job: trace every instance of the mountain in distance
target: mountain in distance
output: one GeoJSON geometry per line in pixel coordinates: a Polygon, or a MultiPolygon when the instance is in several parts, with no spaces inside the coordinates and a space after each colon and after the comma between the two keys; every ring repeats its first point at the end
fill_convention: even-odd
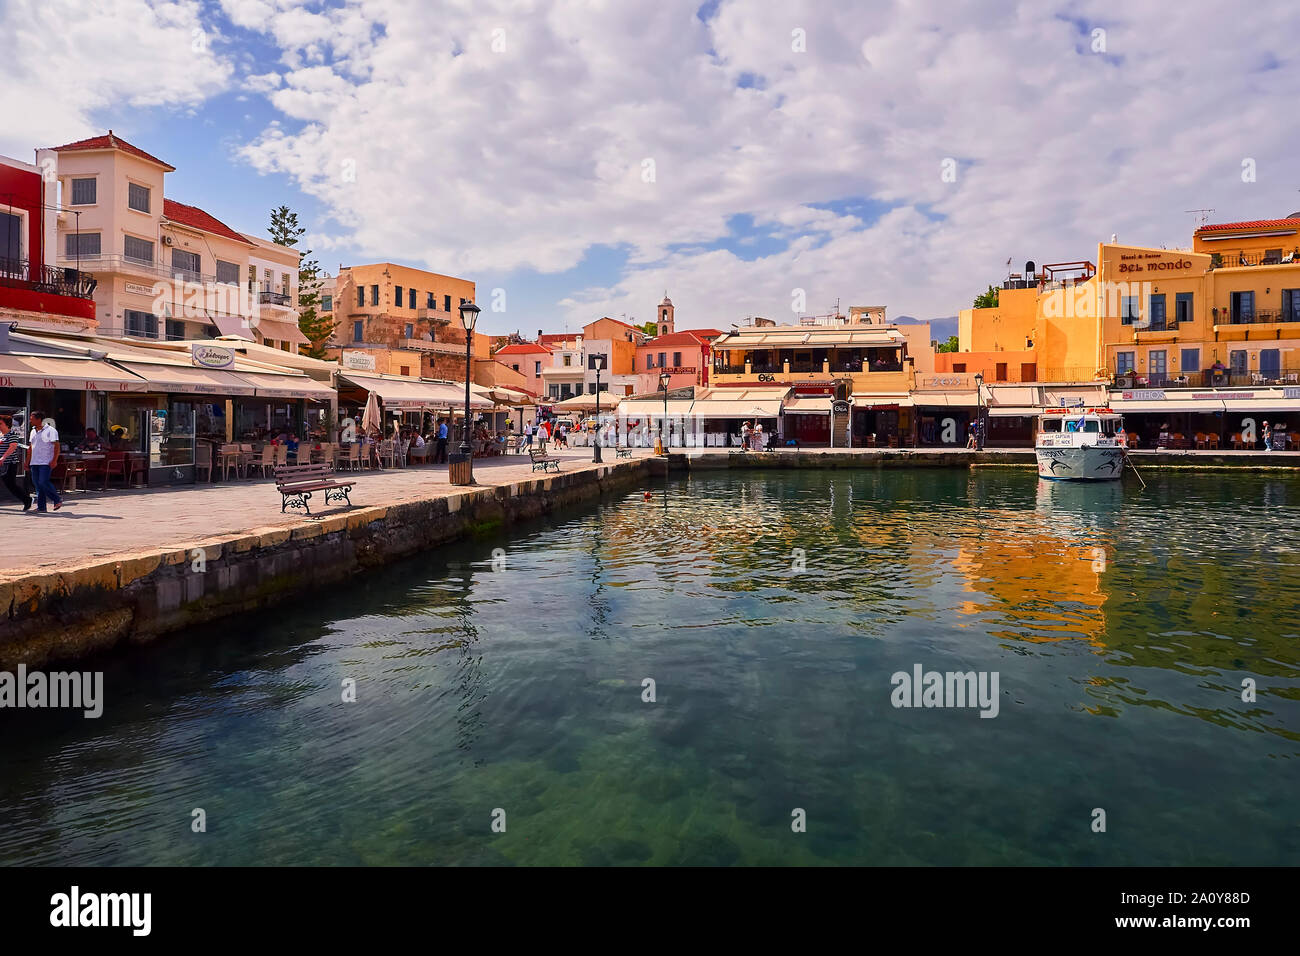
{"type": "Polygon", "coordinates": [[[949,337],[958,335],[958,321],[957,316],[939,317],[926,320],[906,315],[899,315],[888,320],[898,324],[919,324],[925,321],[929,321],[931,325],[931,339],[940,342],[945,342],[949,337]]]}

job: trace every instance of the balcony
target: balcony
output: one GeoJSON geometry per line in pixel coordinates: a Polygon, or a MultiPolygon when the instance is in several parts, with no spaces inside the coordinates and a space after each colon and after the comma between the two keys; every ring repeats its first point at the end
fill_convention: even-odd
{"type": "MultiPolygon", "coordinates": [[[[99,273],[122,273],[166,280],[179,280],[195,284],[219,284],[215,275],[203,274],[182,268],[163,265],[154,261],[138,259],[123,255],[83,255],[79,257],[60,256],[61,266],[74,266],[79,263],[82,268],[92,268],[99,273]]],[[[238,285],[238,283],[219,283],[227,285],[238,285]]]]}
{"type": "Polygon", "coordinates": [[[1257,250],[1251,251],[1236,249],[1217,249],[1211,253],[1210,270],[1225,268],[1300,264],[1300,248],[1280,254],[1276,252],[1271,254],[1257,250]]]}
{"type": "Polygon", "coordinates": [[[1124,389],[1158,388],[1156,389],[1254,387],[1295,385],[1300,384],[1300,367],[1284,367],[1276,369],[1252,372],[1240,369],[1211,369],[1188,372],[1137,373],[1127,372],[1116,374],[1114,387],[1124,389]]]}
{"type": "Polygon", "coordinates": [[[93,295],[97,285],[95,277],[87,272],[32,263],[25,259],[0,257],[0,301],[0,305],[19,311],[67,316],[88,321],[94,318],[93,295]]]}
{"type": "Polygon", "coordinates": [[[1293,310],[1286,312],[1279,309],[1255,309],[1248,311],[1243,310],[1215,309],[1214,322],[1216,328],[1226,325],[1241,325],[1287,323],[1293,323],[1300,322],[1300,311],[1293,310]]]}
{"type": "Polygon", "coordinates": [[[291,307],[292,298],[290,294],[281,292],[267,291],[260,291],[258,294],[259,303],[263,305],[272,305],[286,307],[291,307]]]}

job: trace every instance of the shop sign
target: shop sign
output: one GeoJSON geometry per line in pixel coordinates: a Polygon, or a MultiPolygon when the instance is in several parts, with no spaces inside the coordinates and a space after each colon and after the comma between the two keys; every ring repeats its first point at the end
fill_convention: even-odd
{"type": "Polygon", "coordinates": [[[834,400],[831,407],[835,413],[845,413],[849,411],[850,407],[850,402],[846,400],[834,400]]]}
{"type": "Polygon", "coordinates": [[[342,364],[344,368],[360,371],[376,371],[376,360],[374,355],[361,352],[346,352],[342,352],[342,364]]]}
{"type": "Polygon", "coordinates": [[[1141,389],[1137,390],[1126,390],[1122,392],[1122,398],[1126,401],[1162,401],[1166,399],[1166,395],[1164,390],[1156,389],[1141,389]]]}
{"type": "Polygon", "coordinates": [[[127,282],[125,285],[125,290],[127,293],[152,296],[154,295],[154,291],[153,287],[134,283],[127,282]]]}
{"type": "Polygon", "coordinates": [[[922,388],[945,388],[962,387],[966,384],[963,380],[963,376],[959,375],[951,376],[933,376],[927,377],[922,380],[922,388]]]}
{"type": "Polygon", "coordinates": [[[200,367],[212,369],[221,369],[233,367],[235,359],[235,355],[233,349],[217,346],[196,344],[191,347],[193,364],[200,367]]]}

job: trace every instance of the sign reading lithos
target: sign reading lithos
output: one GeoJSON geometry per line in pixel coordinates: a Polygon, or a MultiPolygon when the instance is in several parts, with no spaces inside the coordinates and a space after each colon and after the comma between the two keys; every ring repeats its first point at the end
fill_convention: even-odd
{"type": "Polygon", "coordinates": [[[374,355],[361,352],[342,352],[342,364],[344,368],[361,371],[376,371],[376,360],[374,355]]]}
{"type": "Polygon", "coordinates": [[[1192,268],[1194,263],[1186,258],[1168,259],[1165,253],[1155,252],[1151,253],[1140,253],[1120,254],[1119,273],[1180,271],[1192,268]]]}
{"type": "Polygon", "coordinates": [[[192,348],[192,358],[195,365],[206,368],[219,369],[233,367],[236,355],[232,349],[218,346],[195,344],[192,348]]]}

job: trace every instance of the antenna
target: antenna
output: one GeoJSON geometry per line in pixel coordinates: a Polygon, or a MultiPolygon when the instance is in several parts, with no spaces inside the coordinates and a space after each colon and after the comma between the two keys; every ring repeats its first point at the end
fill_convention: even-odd
{"type": "Polygon", "coordinates": [[[1204,227],[1208,222],[1209,215],[1215,212],[1215,208],[1200,208],[1187,210],[1183,211],[1188,214],[1194,214],[1198,215],[1199,224],[1198,228],[1204,227]]]}

